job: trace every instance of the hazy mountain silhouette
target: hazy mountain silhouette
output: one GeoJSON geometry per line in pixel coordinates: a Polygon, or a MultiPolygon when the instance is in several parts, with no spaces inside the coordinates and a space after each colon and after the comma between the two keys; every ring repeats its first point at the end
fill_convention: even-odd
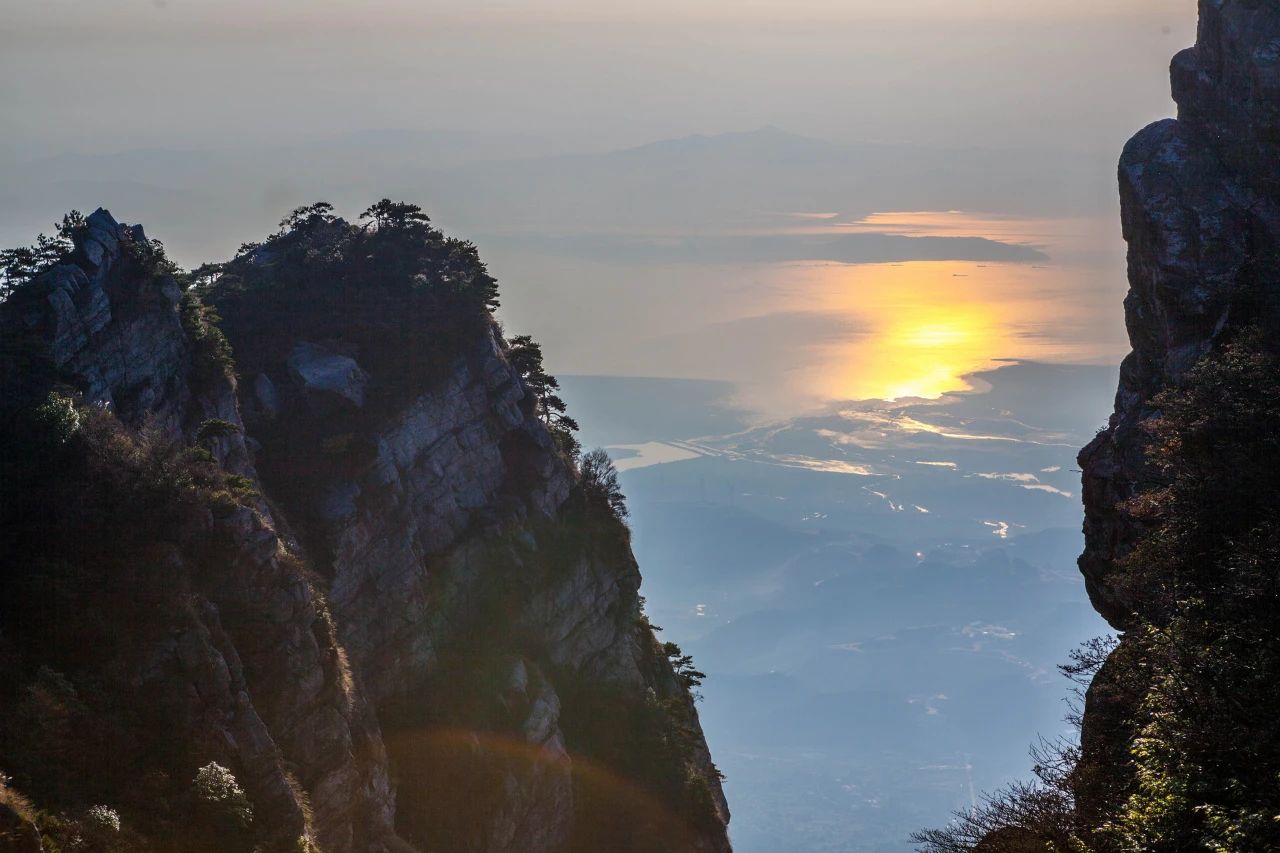
{"type": "Polygon", "coordinates": [[[892,234],[857,233],[832,236],[792,235],[691,237],[676,239],[642,239],[604,235],[587,235],[565,238],[528,237],[514,242],[522,249],[570,255],[594,261],[628,263],[765,263],[807,261],[825,261],[850,264],[895,262],[918,260],[947,260],[1033,263],[1048,260],[1049,256],[1035,247],[1006,243],[979,237],[908,236],[892,234]]]}
{"type": "MultiPolygon", "coordinates": [[[[30,239],[29,223],[49,220],[92,199],[139,212],[139,218],[173,223],[167,232],[171,254],[187,264],[225,255],[243,241],[272,226],[282,209],[323,198],[350,212],[378,193],[422,199],[433,219],[486,240],[515,234],[563,237],[588,234],[695,235],[745,228],[768,230],[797,224],[791,213],[820,211],[857,219],[878,211],[970,209],[1043,216],[1098,212],[1110,204],[1109,185],[1098,186],[1096,158],[1082,154],[827,142],[768,127],[749,132],[687,136],[604,153],[548,154],[550,143],[533,137],[385,130],[343,134],[263,149],[74,151],[0,166],[0,235],[10,244],[30,239]]],[[[960,258],[975,255],[953,246],[960,258]]]]}

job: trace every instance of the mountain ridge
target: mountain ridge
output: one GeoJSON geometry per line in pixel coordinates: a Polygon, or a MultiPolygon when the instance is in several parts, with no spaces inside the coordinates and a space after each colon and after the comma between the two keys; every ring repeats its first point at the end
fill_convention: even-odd
{"type": "Polygon", "coordinates": [[[5,441],[24,450],[6,459],[0,656],[6,717],[30,723],[7,728],[0,743],[5,789],[27,793],[44,812],[37,825],[53,841],[98,830],[92,815],[115,814],[120,850],[242,849],[551,851],[600,849],[728,851],[727,808],[698,724],[686,667],[647,627],[626,528],[556,438],[487,310],[497,291],[472,248],[441,236],[403,204],[376,228],[353,227],[315,206],[296,213],[275,236],[187,279],[138,226],[122,226],[103,209],[66,227],[72,244],[56,265],[19,287],[0,307],[5,441]],[[110,768],[86,777],[79,768],[97,760],[110,768]],[[224,337],[210,303],[226,311],[224,337]]]}

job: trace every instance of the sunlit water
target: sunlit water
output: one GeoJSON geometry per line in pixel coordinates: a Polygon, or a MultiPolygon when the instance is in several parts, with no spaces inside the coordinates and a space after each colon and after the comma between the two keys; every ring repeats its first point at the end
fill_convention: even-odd
{"type": "Polygon", "coordinates": [[[880,214],[858,223],[842,225],[806,220],[805,232],[869,231],[925,236],[976,236],[1039,247],[1051,258],[1039,264],[918,261],[890,264],[795,263],[743,265],[684,264],[620,265],[544,256],[501,256],[494,268],[528,287],[506,289],[509,322],[557,343],[553,370],[568,373],[730,380],[739,388],[739,403],[766,418],[787,417],[841,400],[931,398],[968,387],[964,376],[1008,360],[1090,363],[1117,361],[1126,349],[1120,304],[1124,290],[1122,252],[1109,221],[1018,220],[953,213],[880,214]]]}
{"type": "Polygon", "coordinates": [[[1090,336],[1088,307],[1058,297],[1071,289],[1076,270],[947,262],[918,262],[899,265],[851,266],[802,266],[779,271],[785,278],[784,288],[828,315],[843,317],[859,332],[846,340],[830,341],[811,348],[814,364],[793,379],[798,389],[817,399],[897,399],[909,397],[933,398],[966,387],[964,375],[993,366],[1001,359],[1088,361],[1107,352],[1090,336]]]}
{"type": "MultiPolygon", "coordinates": [[[[1073,455],[1108,413],[1114,371],[1017,366],[988,375],[992,393],[913,406],[907,398],[936,398],[982,380],[971,376],[1008,360],[1114,363],[1126,349],[1120,304],[1125,287],[1122,253],[1111,221],[1032,221],[950,214],[883,214],[843,226],[822,213],[794,216],[799,233],[858,232],[981,237],[1039,247],[1050,259],[1039,263],[911,262],[896,264],[606,264],[532,253],[497,258],[509,334],[527,331],[557,345],[547,350],[553,372],[729,380],[763,423],[710,436],[665,432],[685,397],[643,396],[625,411],[652,424],[654,440],[603,441],[623,471],[650,613],[709,673],[701,715],[735,812],[736,850],[912,850],[905,837],[1026,771],[1025,744],[1059,731],[1063,688],[1050,676],[1061,653],[1107,628],[1092,614],[1073,564],[1081,516],[1073,455]]],[[[589,432],[627,391],[606,395],[570,401],[589,432]]]]}

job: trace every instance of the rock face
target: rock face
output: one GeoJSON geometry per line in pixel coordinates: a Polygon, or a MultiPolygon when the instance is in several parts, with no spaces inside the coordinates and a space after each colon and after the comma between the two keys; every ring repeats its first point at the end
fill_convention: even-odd
{"type": "MultiPolygon", "coordinates": [[[[263,496],[192,516],[176,528],[139,532],[142,550],[170,575],[190,578],[191,588],[147,616],[157,628],[141,632],[87,594],[78,612],[119,639],[94,660],[46,651],[37,638],[59,626],[0,622],[0,672],[20,687],[0,697],[9,708],[61,690],[90,723],[101,706],[121,718],[121,749],[173,799],[194,768],[212,760],[234,770],[269,838],[286,847],[305,835],[325,851],[459,851],[529,853],[590,849],[728,851],[728,811],[687,690],[641,615],[640,574],[621,526],[575,508],[576,474],[558,450],[492,322],[431,379],[387,397],[388,375],[361,367],[362,356],[338,340],[289,339],[246,373],[244,387],[210,360],[210,329],[168,273],[145,267],[145,235],[100,210],[89,217],[73,257],[0,306],[0,332],[43,354],[36,361],[0,356],[0,380],[14,399],[68,386],[151,442],[205,447],[220,466],[263,496]],[[656,794],[644,820],[610,830],[632,840],[602,847],[599,833],[623,815],[646,780],[622,778],[630,765],[616,754],[637,719],[658,720],[674,753],[646,756],[658,773],[708,797],[701,809],[686,813],[656,794]]],[[[31,771],[42,791],[67,802],[106,801],[144,824],[155,817],[125,793],[88,789],[63,774],[31,771]]],[[[105,581],[125,597],[146,597],[137,579],[107,572],[105,581]]],[[[19,741],[11,753],[40,755],[41,744],[19,741]]],[[[14,605],[28,587],[13,579],[7,593],[14,605]]],[[[0,580],[19,578],[9,564],[0,580]]]]}
{"type": "Polygon", "coordinates": [[[1144,482],[1142,422],[1154,415],[1149,402],[1155,394],[1183,376],[1244,313],[1273,318],[1280,307],[1274,270],[1280,251],[1280,25],[1280,10],[1272,3],[1243,0],[1202,0],[1198,43],[1175,58],[1172,67],[1173,95],[1179,106],[1179,119],[1157,122],[1136,135],[1124,151],[1119,170],[1124,235],[1129,245],[1130,291],[1124,303],[1133,352],[1123,362],[1115,412],[1107,428],[1079,455],[1084,477],[1086,550],[1079,563],[1097,610],[1120,629],[1135,606],[1110,583],[1119,559],[1131,548],[1138,530],[1119,507],[1144,482]]]}
{"type": "Polygon", "coordinates": [[[137,278],[112,289],[112,273],[122,264],[123,244],[133,244],[134,239],[145,240],[142,230],[118,225],[107,212],[100,210],[89,216],[78,263],[60,265],[44,276],[42,300],[27,300],[20,322],[5,330],[14,335],[16,327],[46,338],[50,356],[57,368],[81,376],[89,401],[113,407],[122,419],[135,425],[148,416],[169,429],[177,428],[192,399],[183,376],[190,360],[189,345],[179,318],[180,291],[172,279],[137,278]]]}
{"type": "MultiPolygon", "coordinates": [[[[574,476],[533,407],[533,402],[491,325],[430,386],[404,397],[383,414],[336,420],[312,406],[313,383],[297,369],[296,349],[285,364],[267,362],[255,383],[279,389],[278,412],[248,424],[250,434],[262,437],[265,488],[279,497],[310,553],[321,557],[329,583],[329,601],[351,666],[380,715],[390,759],[400,779],[397,808],[400,836],[418,848],[519,853],[581,849],[582,785],[574,766],[593,762],[587,736],[565,721],[566,709],[591,716],[591,706],[564,708],[576,696],[607,692],[638,702],[676,702],[686,711],[697,735],[690,761],[712,788],[716,813],[727,821],[727,810],[689,698],[640,617],[639,570],[628,548],[566,516],[574,476]],[[461,779],[457,790],[439,790],[439,775],[461,779]],[[342,464],[316,467],[327,446],[342,464]],[[313,444],[299,449],[298,436],[310,436],[313,444]],[[305,478],[305,489],[288,488],[305,478]]],[[[682,829],[671,849],[728,850],[721,827],[690,836],[682,829]]],[[[316,807],[351,796],[345,790],[311,800],[316,807]]]]}
{"type": "MultiPolygon", "coordinates": [[[[1143,423],[1158,415],[1151,401],[1162,390],[1178,382],[1200,358],[1214,351],[1218,342],[1247,323],[1258,322],[1273,336],[1280,316],[1280,285],[1274,273],[1280,254],[1280,6],[1258,0],[1201,0],[1197,45],[1177,55],[1172,64],[1173,95],[1179,106],[1179,119],[1158,122],[1141,131],[1125,148],[1119,170],[1124,236],[1127,241],[1130,290],[1124,305],[1133,352],[1123,362],[1115,410],[1106,429],[1081,452],[1087,547],[1079,562],[1096,609],[1120,631],[1131,626],[1135,612],[1151,613],[1140,589],[1125,591],[1123,559],[1143,531],[1122,505],[1152,480],[1143,462],[1147,439],[1143,423]]],[[[1124,774],[1132,732],[1126,727],[1142,694],[1141,685],[1125,684],[1112,673],[1134,667],[1121,665],[1130,645],[1124,638],[1088,692],[1082,736],[1084,755],[1075,781],[1086,823],[1117,805],[1129,781],[1124,774]]]]}
{"type": "Polygon", "coordinates": [[[294,348],[288,362],[291,373],[307,392],[317,400],[360,408],[364,402],[364,390],[369,377],[353,359],[330,351],[309,342],[299,342],[294,348]]]}
{"type": "MultiPolygon", "coordinates": [[[[122,642],[95,677],[107,697],[163,710],[164,727],[129,737],[188,743],[211,759],[236,768],[257,807],[275,826],[274,835],[289,841],[310,833],[308,795],[336,789],[351,794],[340,810],[317,814],[315,829],[338,849],[352,849],[392,837],[393,798],[377,721],[346,670],[344,653],[325,621],[323,600],[310,581],[296,570],[266,505],[255,511],[241,506],[223,517],[197,521],[201,535],[215,535],[229,543],[229,561],[165,621],[166,637],[122,642]]],[[[233,427],[208,445],[224,469],[255,477],[243,433],[234,380],[222,372],[199,376],[195,344],[174,278],[148,274],[135,260],[143,230],[117,224],[105,210],[91,215],[72,262],[56,267],[0,310],[4,338],[44,342],[52,375],[82,392],[84,403],[113,411],[125,425],[149,431],[179,445],[191,444],[202,423],[217,419],[233,427]]],[[[165,569],[178,575],[196,562],[192,537],[181,531],[156,530],[154,546],[165,569]]],[[[42,661],[36,648],[8,668],[15,681],[37,664],[73,673],[74,661],[42,661]]],[[[10,395],[34,378],[10,358],[3,369],[10,395]]],[[[0,625],[0,638],[21,646],[20,626],[0,625]]],[[[133,627],[125,622],[116,629],[126,639],[133,627]]]]}

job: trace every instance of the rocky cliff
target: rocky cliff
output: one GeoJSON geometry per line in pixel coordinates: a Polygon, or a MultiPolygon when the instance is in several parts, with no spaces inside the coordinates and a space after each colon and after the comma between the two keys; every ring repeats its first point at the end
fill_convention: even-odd
{"type": "Polygon", "coordinates": [[[1114,413],[1105,429],[1081,452],[1086,549],[1078,561],[1094,605],[1119,634],[1090,640],[1074,651],[1061,671],[1084,689],[1079,740],[1043,740],[1032,749],[1034,779],[992,793],[944,827],[916,834],[924,853],[1119,853],[1202,850],[1258,853],[1280,849],[1280,729],[1274,716],[1280,697],[1280,294],[1280,5],[1262,0],[1201,0],[1198,42],[1173,60],[1171,77],[1180,117],[1150,125],[1131,140],[1120,158],[1119,178],[1130,287],[1124,306],[1133,351],[1123,362],[1114,413]]]}
{"type": "Polygon", "coordinates": [[[1150,400],[1161,390],[1174,385],[1227,334],[1264,312],[1271,322],[1279,310],[1275,271],[1280,242],[1280,14],[1274,3],[1241,0],[1202,0],[1198,44],[1178,54],[1172,64],[1172,86],[1180,117],[1155,123],[1136,135],[1124,149],[1119,171],[1124,236],[1127,242],[1130,290],[1125,302],[1126,321],[1133,350],[1122,365],[1115,412],[1107,428],[1080,454],[1084,488],[1087,545],[1079,564],[1097,610],[1119,629],[1136,606],[1111,582],[1119,560],[1131,548],[1140,529],[1119,507],[1151,479],[1143,464],[1145,433],[1142,425],[1157,413],[1150,400]]]}
{"type": "Polygon", "coordinates": [[[0,770],[46,814],[45,833],[109,834],[119,849],[315,849],[338,851],[728,850],[726,805],[698,723],[689,681],[647,625],[626,527],[580,472],[541,399],[532,393],[483,303],[496,292],[473,251],[392,205],[368,228],[353,227],[316,207],[286,223],[280,234],[188,279],[144,235],[100,210],[70,230],[72,251],[0,304],[5,461],[0,548],[0,770]],[[224,313],[225,337],[208,304],[224,313]]]}
{"type": "MultiPolygon", "coordinates": [[[[1201,0],[1198,43],[1173,59],[1171,77],[1179,118],[1155,123],[1137,134],[1124,149],[1119,171],[1124,237],[1128,243],[1129,291],[1124,308],[1133,351],[1123,362],[1115,410],[1106,429],[1082,451],[1086,549],[1079,562],[1096,609],[1125,635],[1090,686],[1084,717],[1082,762],[1075,775],[1076,794],[1086,825],[1095,826],[1110,816],[1133,790],[1132,749],[1144,716],[1138,711],[1159,671],[1139,645],[1141,635],[1186,612],[1186,599],[1168,594],[1176,563],[1166,558],[1153,572],[1151,559],[1130,560],[1144,536],[1167,537],[1151,525],[1138,497],[1166,486],[1168,473],[1153,463],[1153,450],[1166,417],[1159,394],[1186,387],[1202,358],[1216,357],[1247,328],[1260,327],[1265,346],[1274,346],[1280,313],[1280,287],[1275,272],[1280,255],[1280,6],[1257,0],[1201,0]]],[[[1267,500],[1244,470],[1217,463],[1214,476],[1224,485],[1236,481],[1241,518],[1250,513],[1249,504],[1267,500]]],[[[1201,427],[1235,405],[1230,389],[1221,385],[1208,389],[1219,398],[1197,416],[1201,427]]],[[[1210,590],[1202,600],[1215,606],[1222,589],[1210,590]]],[[[1192,446],[1181,436],[1179,448],[1192,446]]]]}

